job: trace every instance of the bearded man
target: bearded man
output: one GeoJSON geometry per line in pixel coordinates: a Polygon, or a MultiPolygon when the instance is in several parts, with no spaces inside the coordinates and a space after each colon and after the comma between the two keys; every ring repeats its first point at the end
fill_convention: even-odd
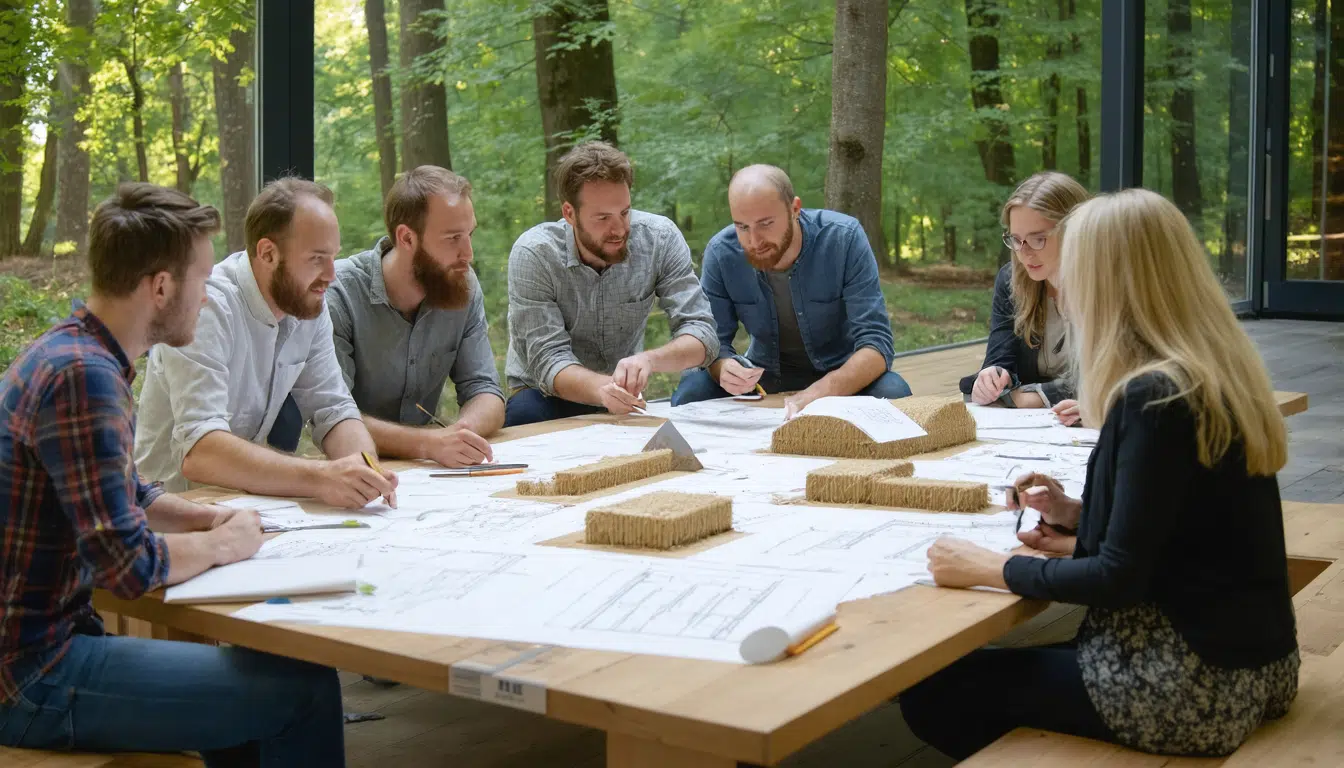
{"type": "Polygon", "coordinates": [[[182,348],[159,344],[150,352],[135,442],[135,457],[143,475],[171,491],[184,491],[196,484],[216,485],[262,495],[312,497],[341,508],[360,508],[380,496],[395,506],[396,475],[367,467],[361,453],[378,451],[343,378],[333,343],[332,323],[325,307],[325,292],[335,278],[334,260],[340,249],[340,232],[328,188],[300,178],[282,178],[267,184],[248,209],[245,222],[247,250],[233,254],[213,268],[194,341],[182,348]],[[265,442],[285,400],[292,395],[304,421],[311,421],[313,442],[325,453],[326,461],[301,458],[268,448],[265,442]]]}
{"type": "Polygon", "coordinates": [[[463,467],[494,460],[487,438],[504,424],[505,403],[488,334],[483,292],[471,268],[473,258],[472,237],[477,224],[468,180],[448,169],[424,164],[398,177],[383,204],[387,234],[370,249],[339,262],[327,302],[333,325],[336,355],[346,382],[380,451],[387,456],[431,460],[447,467],[463,467]],[[452,425],[426,428],[434,419],[445,384],[451,378],[460,411],[452,425]]]}
{"type": "Polygon", "coordinates": [[[632,167],[625,154],[601,141],[578,144],[559,161],[552,175],[564,219],[535,226],[516,240],[509,258],[509,347],[505,373],[511,391],[505,425],[511,426],[604,411],[620,415],[644,406],[643,390],[653,372],[678,372],[714,362],[719,347],[708,302],[693,271],[690,248],[671,219],[631,209],[632,167]],[[644,351],[645,326],[656,297],[667,317],[672,340],[659,348],[644,351]]]}
{"type": "Polygon", "coordinates": [[[912,394],[904,379],[890,369],[894,353],[893,336],[873,252],[860,222],[845,214],[823,209],[804,209],[785,171],[770,165],[752,165],[738,171],[729,184],[728,199],[733,224],[718,232],[705,247],[701,282],[713,313],[719,340],[718,358],[706,369],[686,372],[673,396],[672,405],[754,392],[758,384],[769,392],[787,392],[786,413],[791,416],[819,397],[857,395],[896,399],[912,394]],[[738,355],[732,343],[740,321],[752,339],[745,355],[738,355]]]}

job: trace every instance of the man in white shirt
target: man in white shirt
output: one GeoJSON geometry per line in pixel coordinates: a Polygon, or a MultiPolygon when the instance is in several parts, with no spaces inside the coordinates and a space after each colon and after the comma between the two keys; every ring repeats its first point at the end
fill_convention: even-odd
{"type": "Polygon", "coordinates": [[[342,508],[358,508],[381,496],[395,505],[396,476],[369,468],[361,453],[377,454],[375,445],[345,384],[334,350],[331,322],[325,307],[325,291],[335,277],[334,260],[341,246],[330,190],[307,180],[285,178],[269,183],[249,207],[246,220],[247,251],[233,254],[213,268],[194,343],[177,349],[160,344],[151,350],[140,406],[134,453],[142,475],[172,491],[186,490],[193,484],[217,485],[256,494],[313,497],[342,508]],[[312,438],[329,459],[310,461],[267,448],[266,439],[286,398],[292,394],[304,420],[312,422],[312,438]]]}

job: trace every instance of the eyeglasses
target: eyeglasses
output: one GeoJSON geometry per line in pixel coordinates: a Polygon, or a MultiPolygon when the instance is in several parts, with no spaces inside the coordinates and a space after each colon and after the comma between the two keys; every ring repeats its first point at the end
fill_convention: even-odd
{"type": "Polygon", "coordinates": [[[1047,232],[1031,234],[1024,238],[1020,238],[1012,233],[1005,233],[1002,238],[1003,243],[1011,250],[1016,252],[1021,250],[1024,245],[1035,251],[1043,249],[1049,238],[1055,233],[1053,229],[1047,232]]]}

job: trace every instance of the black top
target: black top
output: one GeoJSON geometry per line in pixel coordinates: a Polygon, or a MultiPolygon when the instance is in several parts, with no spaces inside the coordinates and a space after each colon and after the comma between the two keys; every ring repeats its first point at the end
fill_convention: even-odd
{"type": "MultiPolygon", "coordinates": [[[[1044,395],[1052,403],[1075,398],[1074,388],[1066,378],[1046,379],[1039,370],[1039,349],[1032,349],[1024,339],[1014,334],[1016,306],[1012,296],[1012,264],[1008,263],[1001,268],[996,278],[991,312],[990,329],[985,358],[980,370],[993,366],[1001,367],[1015,376],[1020,384],[1041,384],[1044,395]]],[[[978,373],[960,379],[960,391],[967,395],[971,394],[978,373]]]]}
{"type": "Polygon", "coordinates": [[[1211,470],[1198,463],[1194,417],[1184,400],[1150,405],[1173,389],[1169,378],[1154,373],[1134,380],[1108,415],[1090,459],[1074,559],[1045,559],[1014,555],[1002,570],[1008,587],[1018,595],[1105,608],[1122,608],[1144,603],[1156,604],[1199,657],[1208,663],[1227,668],[1254,668],[1285,657],[1296,648],[1295,621],[1288,581],[1281,503],[1276,476],[1254,477],[1247,474],[1243,447],[1239,440],[1211,470]]]}

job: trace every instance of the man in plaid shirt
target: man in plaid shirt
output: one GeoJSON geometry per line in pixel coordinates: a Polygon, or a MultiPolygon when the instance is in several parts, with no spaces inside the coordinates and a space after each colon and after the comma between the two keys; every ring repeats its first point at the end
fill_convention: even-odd
{"type": "Polygon", "coordinates": [[[156,343],[180,346],[192,341],[214,257],[209,237],[219,230],[219,212],[178,192],[148,184],[128,184],[96,209],[89,229],[90,299],[28,347],[0,378],[0,745],[48,749],[201,751],[208,765],[344,765],[339,684],[334,670],[239,648],[106,636],[91,603],[92,588],[104,588],[127,600],[254,554],[262,542],[257,512],[197,504],[144,484],[132,461],[134,361],[156,343]]]}

